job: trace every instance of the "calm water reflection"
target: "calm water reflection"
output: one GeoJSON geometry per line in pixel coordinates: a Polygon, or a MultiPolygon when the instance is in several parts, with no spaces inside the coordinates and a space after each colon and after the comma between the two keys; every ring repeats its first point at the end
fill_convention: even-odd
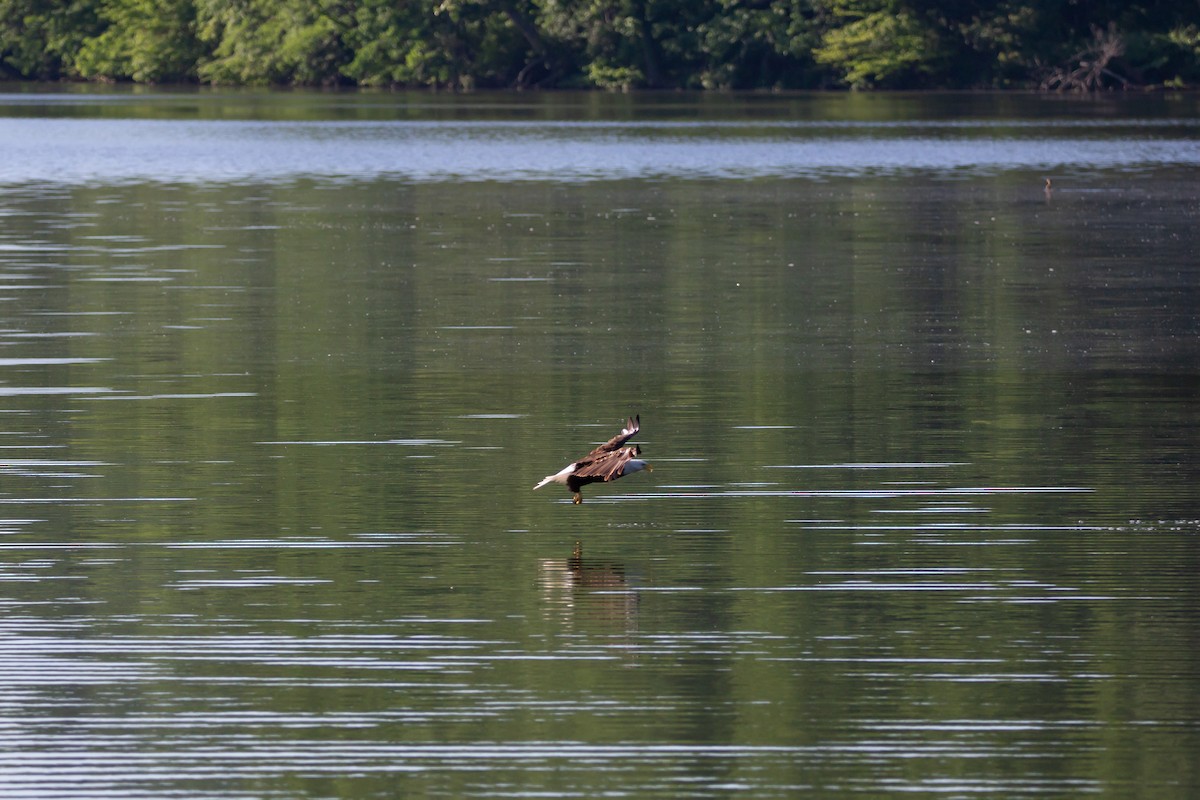
{"type": "Polygon", "coordinates": [[[1198,478],[1200,434],[1197,111],[1194,97],[1072,103],[1041,98],[423,98],[324,93],[1,96],[0,135],[34,149],[0,169],[0,774],[5,797],[663,796],[1192,797],[1200,788],[1198,478]],[[528,487],[636,411],[653,471],[597,488],[576,508],[567,492],[528,487]],[[407,152],[400,168],[391,138],[419,133],[441,149],[407,152]]]}

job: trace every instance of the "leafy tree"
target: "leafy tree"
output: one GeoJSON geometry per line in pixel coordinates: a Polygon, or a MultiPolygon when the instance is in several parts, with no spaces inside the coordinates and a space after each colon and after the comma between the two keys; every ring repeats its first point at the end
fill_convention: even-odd
{"type": "Polygon", "coordinates": [[[339,66],[347,60],[336,15],[336,4],[330,0],[314,3],[292,0],[196,0],[199,39],[210,48],[211,55],[198,65],[198,75],[203,80],[215,83],[248,84],[332,84],[341,81],[339,66]]]}
{"type": "Polygon", "coordinates": [[[381,86],[429,83],[431,75],[435,84],[447,76],[440,66],[429,64],[429,50],[422,45],[428,38],[432,20],[409,4],[399,4],[385,0],[362,0],[351,12],[350,24],[345,40],[353,58],[341,70],[346,77],[363,86],[381,86]]]}
{"type": "Polygon", "coordinates": [[[71,0],[67,2],[45,3],[38,0],[0,0],[0,76],[52,80],[74,76],[74,59],[88,37],[99,33],[102,28],[94,0],[71,0]]]}
{"type": "Polygon", "coordinates": [[[846,83],[855,88],[898,87],[911,84],[923,73],[929,73],[939,54],[938,38],[927,22],[901,3],[894,0],[822,0],[832,23],[822,36],[821,43],[814,51],[816,61],[834,68],[846,83]]]}
{"type": "Polygon", "coordinates": [[[609,89],[654,88],[668,85],[659,38],[666,25],[667,0],[540,0],[536,17],[538,26],[560,44],[561,49],[575,54],[576,68],[583,84],[609,89]]]}
{"type": "Polygon", "coordinates": [[[1195,85],[1200,79],[1200,25],[1188,23],[1176,25],[1164,33],[1147,37],[1150,41],[1138,42],[1145,54],[1142,58],[1153,65],[1164,77],[1164,83],[1175,86],[1195,85]]]}
{"type": "Polygon", "coordinates": [[[99,6],[99,17],[105,28],[99,35],[85,39],[79,48],[74,65],[79,76],[90,79],[129,79],[140,82],[183,81],[196,79],[196,63],[203,50],[195,35],[195,8],[190,0],[108,0],[99,6]]]}
{"type": "Polygon", "coordinates": [[[909,88],[1048,86],[1089,90],[1134,85],[1188,85],[1200,80],[1200,30],[1194,4],[1168,0],[887,0],[437,0],[433,3],[398,3],[393,0],[60,0],[0,0],[0,77],[261,84],[474,87],[550,87],[750,89],[808,87],[909,88]]]}
{"type": "Polygon", "coordinates": [[[452,53],[454,85],[461,88],[508,86],[516,83],[528,53],[527,30],[523,32],[514,20],[524,20],[525,16],[515,0],[444,0],[436,9],[439,51],[452,53]]]}
{"type": "Polygon", "coordinates": [[[816,13],[809,0],[770,0],[764,3],[748,4],[735,0],[720,0],[710,17],[697,25],[701,58],[696,70],[696,82],[705,89],[730,89],[748,87],[791,88],[813,86],[819,79],[811,53],[820,41],[814,18],[816,13]]]}
{"type": "Polygon", "coordinates": [[[444,0],[431,8],[420,4],[398,4],[375,0],[360,0],[351,12],[344,40],[354,55],[342,71],[345,76],[364,85],[412,85],[455,88],[494,87],[532,84],[530,74],[536,64],[549,64],[550,56],[543,38],[517,0],[444,0]]]}

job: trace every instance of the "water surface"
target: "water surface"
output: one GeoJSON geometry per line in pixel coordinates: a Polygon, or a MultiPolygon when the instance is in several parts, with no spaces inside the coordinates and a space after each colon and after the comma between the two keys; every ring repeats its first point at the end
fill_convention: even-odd
{"type": "Polygon", "coordinates": [[[9,155],[0,166],[0,182],[113,183],[160,181],[272,182],[312,178],[327,180],[384,178],[397,181],[561,181],[704,178],[809,178],[909,174],[915,171],[982,177],[1018,170],[1087,171],[1200,165],[1196,103],[1189,96],[1134,98],[1118,103],[1029,96],[1019,106],[1010,98],[978,98],[969,95],[858,97],[812,95],[732,98],[721,101],[687,95],[625,99],[566,94],[534,97],[504,95],[459,101],[426,95],[200,92],[185,94],[106,95],[33,92],[0,95],[0,144],[9,155]]]}
{"type": "Polygon", "coordinates": [[[634,98],[216,93],[35,92],[0,95],[0,140],[30,149],[0,166],[0,785],[10,797],[726,796],[1192,797],[1200,786],[1194,755],[1200,748],[1198,414],[1197,131],[1195,98],[1059,99],[877,97],[634,98]],[[653,472],[586,490],[580,507],[559,487],[529,488],[637,414],[653,472]]]}

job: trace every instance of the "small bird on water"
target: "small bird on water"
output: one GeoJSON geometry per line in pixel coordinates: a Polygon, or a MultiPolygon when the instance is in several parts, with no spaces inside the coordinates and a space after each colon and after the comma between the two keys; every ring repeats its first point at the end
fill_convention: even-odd
{"type": "Polygon", "coordinates": [[[582,504],[581,486],[596,482],[608,482],[641,470],[653,471],[651,465],[638,457],[642,452],[638,445],[624,446],[640,429],[640,414],[629,418],[621,432],[580,459],[569,464],[557,473],[548,476],[534,486],[534,490],[553,482],[565,485],[573,492],[573,504],[582,504]]]}

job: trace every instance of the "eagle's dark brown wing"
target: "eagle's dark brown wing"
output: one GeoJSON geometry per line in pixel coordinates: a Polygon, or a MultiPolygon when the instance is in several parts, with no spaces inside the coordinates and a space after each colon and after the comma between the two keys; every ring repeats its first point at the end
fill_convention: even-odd
{"type": "Polygon", "coordinates": [[[595,448],[582,459],[578,463],[600,458],[606,454],[610,454],[620,449],[626,441],[633,437],[640,429],[640,414],[632,418],[628,418],[625,426],[620,433],[601,445],[595,448]]]}
{"type": "Polygon", "coordinates": [[[640,449],[636,445],[601,453],[601,448],[597,448],[593,453],[576,463],[576,468],[570,476],[575,479],[592,479],[580,481],[584,483],[599,481],[610,481],[621,476],[625,465],[640,453],[640,449]]]}

